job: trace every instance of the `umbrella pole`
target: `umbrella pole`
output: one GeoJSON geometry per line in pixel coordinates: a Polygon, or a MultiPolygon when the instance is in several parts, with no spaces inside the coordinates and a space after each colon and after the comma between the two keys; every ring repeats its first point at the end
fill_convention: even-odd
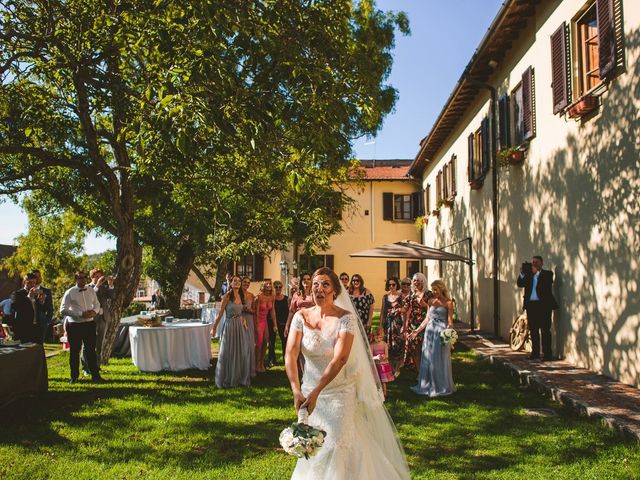
{"type": "Polygon", "coordinates": [[[472,237],[467,237],[468,244],[469,250],[469,258],[468,262],[469,266],[469,280],[470,302],[470,323],[471,333],[475,333],[475,304],[474,289],[473,270],[472,247],[472,237]]]}

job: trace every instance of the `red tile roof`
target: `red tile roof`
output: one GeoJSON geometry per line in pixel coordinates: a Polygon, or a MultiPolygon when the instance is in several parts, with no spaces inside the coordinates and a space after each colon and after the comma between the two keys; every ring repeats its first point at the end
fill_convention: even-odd
{"type": "Polygon", "coordinates": [[[405,180],[410,178],[407,175],[411,160],[360,160],[360,164],[364,173],[363,178],[365,181],[376,180],[405,180]]]}

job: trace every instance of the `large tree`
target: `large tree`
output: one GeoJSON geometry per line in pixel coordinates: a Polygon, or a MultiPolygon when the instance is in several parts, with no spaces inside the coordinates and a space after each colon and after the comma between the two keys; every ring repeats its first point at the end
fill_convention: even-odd
{"type": "MultiPolygon", "coordinates": [[[[226,259],[252,248],[273,249],[296,230],[286,212],[294,211],[310,225],[309,234],[330,223],[327,209],[295,198],[305,185],[320,204],[327,205],[332,183],[346,181],[344,160],[350,157],[352,139],[376,131],[396,100],[396,90],[384,84],[390,70],[395,25],[406,31],[405,16],[382,13],[369,2],[280,0],[239,2],[235,0],[168,1],[66,0],[47,1],[7,0],[0,5],[0,195],[37,191],[42,212],[70,209],[100,230],[117,238],[115,319],[133,296],[140,276],[142,243],[150,245],[170,290],[175,294],[197,258],[208,255],[226,259]]],[[[106,357],[117,327],[115,323],[107,328],[106,357]]]]}

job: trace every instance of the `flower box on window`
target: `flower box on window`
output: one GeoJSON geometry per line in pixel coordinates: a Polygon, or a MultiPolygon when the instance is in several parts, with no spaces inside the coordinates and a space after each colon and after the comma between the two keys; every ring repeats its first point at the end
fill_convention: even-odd
{"type": "Polygon", "coordinates": [[[433,216],[438,217],[440,213],[440,210],[438,209],[433,209],[435,210],[431,210],[433,211],[431,212],[433,216]]]}
{"type": "Polygon", "coordinates": [[[568,108],[568,114],[569,118],[577,118],[583,116],[598,107],[598,98],[593,95],[586,95],[573,104],[568,108]]]}

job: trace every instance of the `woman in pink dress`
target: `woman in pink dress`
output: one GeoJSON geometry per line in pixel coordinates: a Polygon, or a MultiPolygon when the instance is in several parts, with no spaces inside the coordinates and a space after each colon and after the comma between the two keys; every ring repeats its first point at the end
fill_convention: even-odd
{"type": "Polygon", "coordinates": [[[255,345],[256,367],[256,371],[261,373],[266,371],[264,361],[266,346],[270,328],[277,332],[275,308],[272,283],[271,279],[264,279],[261,285],[259,294],[255,297],[253,308],[255,317],[256,329],[255,345]],[[271,325],[269,325],[267,317],[270,314],[271,325]]]}

